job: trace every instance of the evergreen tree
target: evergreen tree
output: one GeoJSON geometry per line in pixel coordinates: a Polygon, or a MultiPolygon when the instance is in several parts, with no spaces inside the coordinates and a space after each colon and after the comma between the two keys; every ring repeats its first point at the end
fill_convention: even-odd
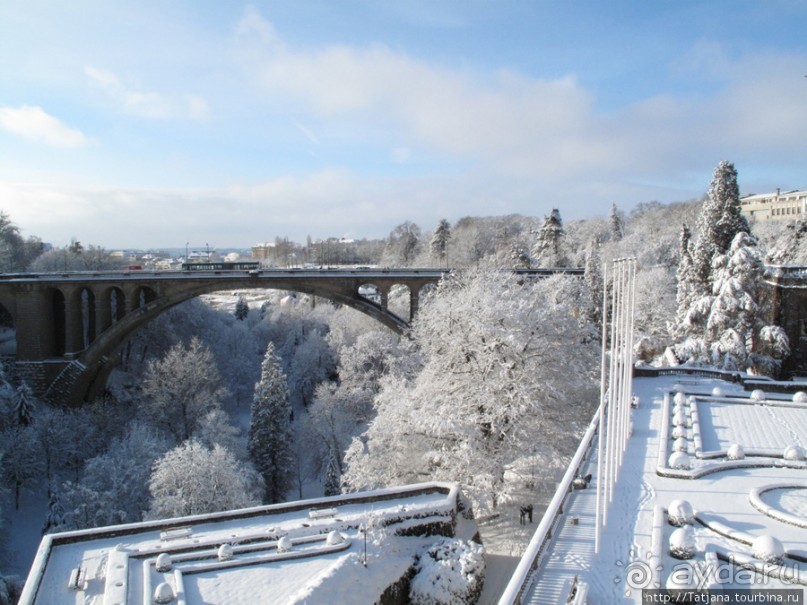
{"type": "Polygon", "coordinates": [[[620,241],[624,235],[624,229],[622,219],[619,214],[616,204],[613,203],[610,210],[609,221],[610,232],[612,241],[620,241]]]}
{"type": "Polygon", "coordinates": [[[676,298],[677,308],[674,332],[683,334],[685,318],[692,304],[696,288],[696,278],[692,255],[691,231],[687,225],[683,224],[680,237],[679,252],[679,263],[676,272],[676,279],[677,287],[676,298]]]}
{"type": "Polygon", "coordinates": [[[242,294],[238,299],[235,307],[234,314],[235,318],[241,321],[245,320],[248,316],[249,312],[249,307],[247,301],[242,294]]]}
{"type": "Polygon", "coordinates": [[[714,264],[715,280],[711,308],[707,322],[707,334],[712,349],[713,363],[728,369],[746,370],[750,360],[756,367],[768,373],[777,371],[781,357],[789,353],[787,339],[780,327],[765,325],[765,318],[769,316],[768,299],[764,295],[764,273],[763,254],[754,237],[746,233],[738,232],[727,253],[716,258],[714,264]],[[780,358],[776,359],[762,343],[771,338],[780,343],[772,349],[779,349],[780,358]],[[774,334],[777,327],[781,334],[774,334]],[[767,335],[761,336],[763,329],[767,335]],[[756,359],[748,360],[753,355],[756,359]]]}
{"type": "Polygon", "coordinates": [[[445,219],[441,219],[433,234],[430,244],[432,257],[441,263],[445,262],[447,258],[447,248],[451,235],[449,222],[445,219]]]}
{"type": "Polygon", "coordinates": [[[528,251],[523,247],[514,243],[510,250],[510,262],[513,269],[530,269],[531,260],[528,251]]]}
{"type": "Polygon", "coordinates": [[[14,396],[14,415],[16,423],[20,426],[27,426],[31,424],[33,420],[34,408],[34,397],[30,388],[24,381],[17,389],[14,396]]]}
{"type": "Polygon", "coordinates": [[[553,209],[551,213],[544,218],[544,223],[538,233],[538,236],[532,252],[535,259],[539,267],[549,268],[552,267],[561,267],[565,265],[567,261],[563,248],[563,238],[565,235],[560,214],[558,209],[553,209]]]}
{"type": "Polygon", "coordinates": [[[338,460],[338,455],[331,446],[329,449],[329,455],[326,470],[326,475],[324,487],[324,496],[335,496],[341,494],[340,482],[341,484],[341,473],[338,460]]]}
{"type": "Polygon", "coordinates": [[[698,240],[695,246],[693,257],[693,265],[698,287],[701,294],[711,293],[713,283],[712,262],[717,255],[726,254],[735,236],[740,232],[750,233],[748,222],[742,214],[737,181],[737,172],[733,164],[722,160],[715,169],[707,199],[704,203],[698,224],[698,240]]]}
{"type": "Polygon", "coordinates": [[[588,288],[589,296],[589,303],[586,315],[590,322],[600,329],[602,325],[603,279],[600,255],[598,249],[599,245],[596,240],[592,240],[589,244],[586,254],[584,270],[584,280],[588,288]]]}
{"type": "Polygon", "coordinates": [[[265,500],[270,503],[280,502],[293,484],[293,434],[291,424],[291,408],[286,377],[280,367],[280,361],[275,354],[274,346],[270,341],[262,364],[260,381],[256,384],[251,413],[251,421],[248,438],[248,451],[257,470],[263,476],[265,484],[265,500]]]}

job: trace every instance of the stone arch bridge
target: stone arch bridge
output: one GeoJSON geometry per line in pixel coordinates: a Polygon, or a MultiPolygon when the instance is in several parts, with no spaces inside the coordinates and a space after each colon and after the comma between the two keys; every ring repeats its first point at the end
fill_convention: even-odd
{"type": "MultiPolygon", "coordinates": [[[[107,377],[126,339],[137,329],[176,305],[202,294],[225,290],[262,289],[287,290],[324,298],[349,306],[372,317],[396,332],[403,333],[416,314],[422,289],[439,281],[449,269],[288,270],[217,271],[130,271],[0,275],[0,304],[16,330],[16,367],[18,375],[30,385],[38,395],[53,401],[77,403],[94,398],[103,392],[107,377]],[[405,320],[386,308],[390,289],[399,284],[409,289],[410,314],[405,320]]],[[[525,275],[541,276],[559,271],[577,273],[583,270],[524,270],[525,275]]]]}

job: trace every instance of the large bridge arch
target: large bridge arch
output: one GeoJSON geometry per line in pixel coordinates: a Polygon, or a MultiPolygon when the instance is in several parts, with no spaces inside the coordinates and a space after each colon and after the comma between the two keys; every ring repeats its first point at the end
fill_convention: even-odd
{"type": "MultiPolygon", "coordinates": [[[[256,287],[245,284],[216,281],[198,285],[157,297],[150,289],[140,288],[134,298],[136,306],[108,327],[92,341],[76,360],[83,368],[80,376],[71,382],[67,399],[74,402],[93,399],[103,392],[109,373],[117,364],[109,362],[118,356],[127,339],[140,328],[176,306],[201,295],[223,290],[239,290],[256,287]]],[[[335,303],[343,304],[367,315],[399,334],[403,334],[409,325],[407,321],[385,309],[382,305],[366,299],[346,295],[336,292],[324,293],[321,289],[302,285],[292,290],[286,287],[272,286],[264,289],[298,292],[326,298],[335,303]]],[[[54,398],[64,398],[65,393],[55,393],[52,388],[49,397],[54,398]]],[[[63,392],[66,385],[61,385],[57,379],[52,386],[63,392]]],[[[65,368],[64,373],[70,373],[71,368],[65,368]]]]}
{"type": "Polygon", "coordinates": [[[414,314],[405,319],[391,312],[384,304],[359,296],[360,285],[370,280],[386,293],[396,284],[402,283],[408,287],[413,298],[424,285],[438,282],[444,272],[427,270],[393,271],[285,271],[211,271],[198,274],[186,272],[155,272],[83,273],[50,275],[0,276],[0,304],[7,304],[10,315],[18,326],[17,370],[21,378],[29,382],[36,392],[51,400],[76,403],[93,398],[103,392],[109,371],[114,367],[123,344],[136,330],[177,305],[200,295],[222,290],[265,289],[299,292],[348,306],[371,317],[396,332],[404,333],[414,314]]]}
{"type": "MultiPolygon", "coordinates": [[[[16,368],[18,373],[37,393],[55,401],[79,403],[101,393],[114,360],[126,340],[135,330],[177,305],[200,295],[223,290],[268,289],[298,292],[327,299],[362,312],[398,333],[405,332],[418,310],[421,293],[425,287],[437,284],[448,269],[316,270],[291,270],[150,272],[134,271],[54,274],[0,275],[0,305],[7,309],[15,324],[17,339],[16,368]],[[387,304],[390,291],[398,285],[407,287],[409,294],[409,317],[405,319],[388,310],[387,304]],[[380,303],[360,294],[360,288],[365,284],[373,284],[381,294],[380,303]]],[[[582,274],[582,270],[516,270],[538,277],[557,272],[582,274]]]]}

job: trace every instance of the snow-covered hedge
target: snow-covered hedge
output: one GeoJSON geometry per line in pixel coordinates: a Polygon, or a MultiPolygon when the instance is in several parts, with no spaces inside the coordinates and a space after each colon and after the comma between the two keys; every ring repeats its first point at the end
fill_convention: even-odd
{"type": "Polygon", "coordinates": [[[485,571],[484,547],[474,542],[445,538],[430,547],[420,555],[415,566],[415,573],[410,586],[410,601],[416,605],[455,605],[476,603],[483,586],[485,571]]]}

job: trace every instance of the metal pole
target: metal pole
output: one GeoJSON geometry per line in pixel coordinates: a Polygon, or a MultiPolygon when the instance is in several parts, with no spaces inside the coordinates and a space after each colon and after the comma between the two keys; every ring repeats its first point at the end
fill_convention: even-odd
{"type": "Polygon", "coordinates": [[[601,366],[600,411],[598,423],[598,443],[596,487],[595,534],[595,554],[599,554],[601,525],[603,521],[602,507],[603,503],[602,493],[604,488],[603,466],[603,456],[605,436],[605,425],[604,421],[606,406],[605,398],[606,384],[606,347],[607,325],[607,265],[603,262],[603,287],[601,325],[602,332],[601,355],[601,366]]]}

